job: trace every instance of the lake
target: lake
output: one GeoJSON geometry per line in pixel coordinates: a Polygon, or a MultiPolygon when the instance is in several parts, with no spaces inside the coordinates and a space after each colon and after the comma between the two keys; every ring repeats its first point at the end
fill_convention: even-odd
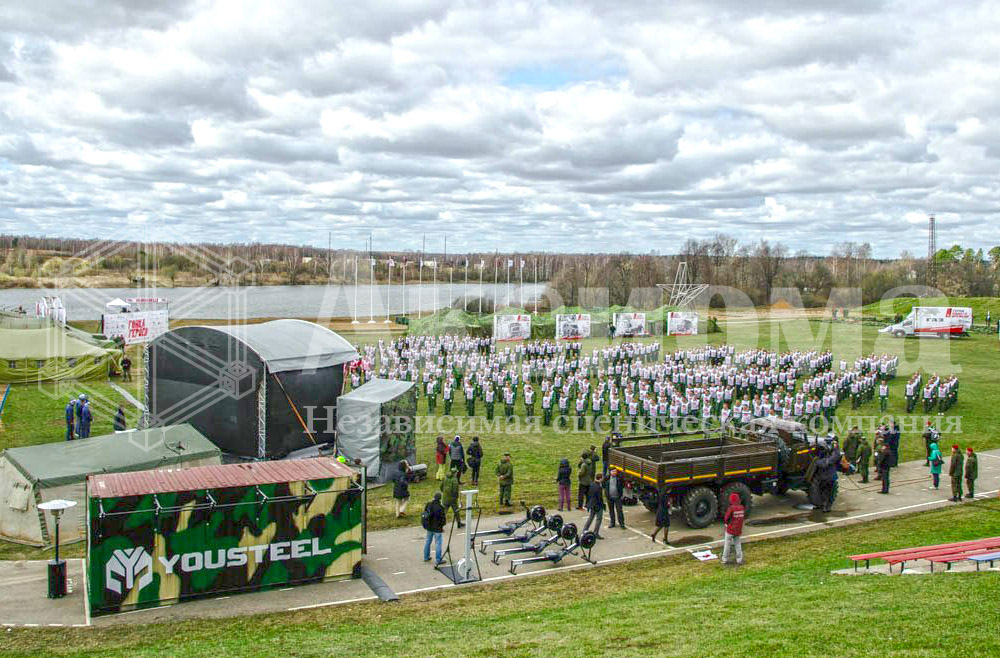
{"type": "MultiPolygon", "coordinates": [[[[453,283],[392,285],[328,285],[179,288],[124,288],[10,289],[0,290],[0,309],[10,310],[20,306],[33,315],[36,302],[43,296],[55,295],[61,297],[69,321],[98,320],[106,303],[116,298],[141,297],[161,297],[169,300],[170,316],[175,319],[265,318],[272,317],[323,318],[352,317],[356,311],[358,319],[378,318],[405,313],[427,312],[451,306],[454,300],[478,298],[481,285],[453,283]]],[[[501,284],[482,284],[482,295],[503,305],[530,305],[545,289],[545,283],[527,284],[522,286],[501,284]]]]}

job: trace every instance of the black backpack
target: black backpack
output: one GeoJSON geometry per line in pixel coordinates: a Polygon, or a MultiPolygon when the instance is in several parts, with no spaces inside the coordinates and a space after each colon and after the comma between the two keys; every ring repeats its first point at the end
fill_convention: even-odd
{"type": "Polygon", "coordinates": [[[432,515],[430,509],[431,503],[427,503],[425,506],[421,515],[421,525],[425,530],[429,530],[429,526],[431,519],[432,515]]]}

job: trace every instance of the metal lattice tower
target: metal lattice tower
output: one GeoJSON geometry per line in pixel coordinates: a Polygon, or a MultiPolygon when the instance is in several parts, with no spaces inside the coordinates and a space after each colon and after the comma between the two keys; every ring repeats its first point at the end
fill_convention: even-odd
{"type": "Polygon", "coordinates": [[[691,307],[695,299],[709,287],[709,284],[691,283],[688,280],[688,266],[686,261],[680,261],[673,284],[657,284],[659,288],[669,293],[669,300],[668,304],[680,308],[691,307]]]}
{"type": "Polygon", "coordinates": [[[937,250],[936,245],[936,223],[934,215],[929,217],[928,228],[928,243],[927,266],[927,272],[926,281],[927,285],[933,285],[935,280],[935,258],[937,250]]]}

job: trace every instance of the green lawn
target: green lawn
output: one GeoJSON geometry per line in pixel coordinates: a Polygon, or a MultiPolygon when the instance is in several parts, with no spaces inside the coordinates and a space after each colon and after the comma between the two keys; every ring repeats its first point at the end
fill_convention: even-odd
{"type": "Polygon", "coordinates": [[[994,500],[747,545],[748,566],[726,570],[714,562],[700,563],[685,555],[645,560],[470,588],[458,588],[405,597],[399,604],[366,603],[236,619],[119,626],[104,629],[12,630],[0,639],[4,656],[382,656],[595,656],[616,654],[652,656],[822,656],[938,658],[1000,655],[1000,605],[1000,573],[941,574],[925,576],[832,576],[829,571],[848,566],[846,554],[974,538],[1000,533],[1000,501],[994,500]]]}
{"type": "Polygon", "coordinates": [[[973,311],[975,321],[978,326],[985,322],[986,312],[989,311],[994,322],[1000,315],[1000,298],[994,297],[980,297],[924,298],[902,297],[889,300],[874,302],[866,305],[861,309],[864,315],[871,315],[879,317],[892,317],[896,314],[907,315],[914,306],[951,306],[970,307],[973,311]]]}
{"type": "MultiPolygon", "coordinates": [[[[891,384],[889,415],[901,416],[904,410],[903,390],[907,373],[918,367],[941,374],[958,372],[960,379],[959,402],[946,416],[960,419],[961,434],[944,438],[979,450],[1000,447],[1000,438],[995,431],[996,409],[1000,408],[1000,388],[996,371],[998,345],[993,337],[980,335],[960,340],[900,339],[878,334],[876,328],[858,324],[818,322],[797,319],[788,321],[730,325],[728,333],[661,339],[665,350],[685,349],[704,344],[729,342],[738,348],[777,346],[779,350],[802,349],[834,349],[835,358],[846,357],[850,363],[861,354],[890,352],[901,354],[900,376],[891,384]]],[[[515,465],[514,499],[555,508],[557,501],[555,473],[559,458],[568,457],[574,467],[581,452],[592,444],[600,445],[603,435],[592,433],[561,433],[555,428],[543,428],[541,432],[507,433],[499,429],[480,433],[485,453],[480,499],[484,515],[496,512],[497,487],[492,471],[502,451],[510,451],[515,465]]],[[[4,422],[6,431],[0,434],[0,447],[59,440],[62,435],[62,411],[65,401],[42,393],[36,386],[16,386],[4,422]]],[[[369,497],[369,528],[374,529],[419,523],[419,510],[439,486],[433,478],[411,485],[411,514],[401,520],[394,519],[390,487],[375,489],[369,497]]],[[[901,443],[901,459],[908,460],[924,456],[920,431],[904,432],[901,443]]],[[[0,541],[0,559],[41,558],[45,552],[0,541]]],[[[434,468],[434,433],[418,434],[418,460],[434,468]]],[[[453,408],[454,419],[441,419],[443,434],[450,439],[458,423],[465,422],[465,408],[460,396],[453,408]]],[[[878,416],[878,404],[876,400],[855,413],[842,405],[837,417],[845,419],[853,415],[878,416]]],[[[94,434],[111,432],[110,418],[97,415],[94,434]]],[[[585,349],[608,344],[606,338],[585,340],[585,349]]],[[[107,384],[88,384],[117,397],[107,384]]],[[[68,547],[69,555],[82,555],[82,545],[68,547]]],[[[419,412],[426,415],[426,402],[421,398],[419,412]]],[[[477,413],[484,419],[483,404],[478,404],[477,413]]],[[[437,411],[440,419],[443,404],[439,398],[437,411]]],[[[141,380],[141,373],[135,373],[136,382],[141,380]]],[[[523,408],[519,402],[518,413],[523,415],[523,408]]],[[[471,437],[463,433],[466,444],[471,437]]]]}

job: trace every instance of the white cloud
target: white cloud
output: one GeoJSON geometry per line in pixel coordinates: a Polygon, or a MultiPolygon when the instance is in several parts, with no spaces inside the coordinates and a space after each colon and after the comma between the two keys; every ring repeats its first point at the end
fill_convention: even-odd
{"type": "Polygon", "coordinates": [[[1000,157],[1000,12],[992,0],[951,5],[923,0],[819,2],[713,0],[705,2],[496,2],[463,4],[434,0],[341,3],[318,8],[305,0],[196,0],[150,8],[129,0],[83,3],[71,13],[49,0],[13,2],[0,9],[0,231],[115,238],[132,225],[171,227],[161,233],[190,239],[324,242],[327,229],[341,245],[360,247],[369,229],[386,248],[415,248],[420,234],[449,234],[449,248],[625,249],[670,251],[686,238],[726,231],[745,239],[766,238],[820,253],[845,238],[871,241],[879,257],[922,249],[927,213],[941,217],[941,240],[988,247],[1000,242],[1000,189],[995,180],[1000,157]]]}

